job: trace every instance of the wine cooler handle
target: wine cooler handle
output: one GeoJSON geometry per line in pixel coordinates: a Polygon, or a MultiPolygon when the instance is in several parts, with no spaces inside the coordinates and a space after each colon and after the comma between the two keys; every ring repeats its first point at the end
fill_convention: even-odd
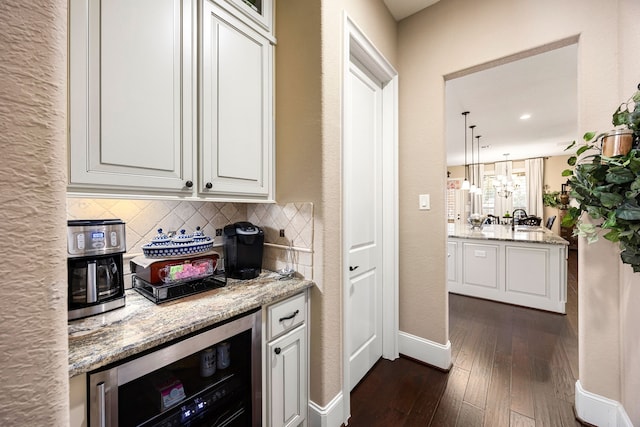
{"type": "Polygon", "coordinates": [[[97,387],[98,421],[100,427],[106,427],[106,418],[105,395],[105,382],[99,382],[96,387],[97,387]]]}

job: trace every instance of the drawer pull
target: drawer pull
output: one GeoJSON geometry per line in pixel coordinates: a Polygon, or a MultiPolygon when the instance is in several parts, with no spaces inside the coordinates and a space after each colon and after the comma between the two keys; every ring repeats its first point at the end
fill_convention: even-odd
{"type": "Polygon", "coordinates": [[[299,310],[295,310],[291,315],[283,317],[279,319],[279,322],[284,322],[282,321],[293,319],[295,316],[299,314],[299,310]]]}
{"type": "Polygon", "coordinates": [[[356,269],[360,267],[358,266],[354,266],[356,267],[350,266],[349,268],[349,272],[350,270],[351,272],[356,270],[356,269]]]}

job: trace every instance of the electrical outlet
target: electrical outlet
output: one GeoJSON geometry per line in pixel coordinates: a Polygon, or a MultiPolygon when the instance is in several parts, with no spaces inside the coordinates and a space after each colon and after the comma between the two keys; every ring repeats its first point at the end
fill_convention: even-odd
{"type": "Polygon", "coordinates": [[[220,228],[219,228],[215,230],[215,236],[222,236],[222,231],[224,231],[220,228]]]}
{"type": "Polygon", "coordinates": [[[281,237],[285,237],[285,231],[284,229],[280,229],[279,232],[279,236],[281,237]]]}

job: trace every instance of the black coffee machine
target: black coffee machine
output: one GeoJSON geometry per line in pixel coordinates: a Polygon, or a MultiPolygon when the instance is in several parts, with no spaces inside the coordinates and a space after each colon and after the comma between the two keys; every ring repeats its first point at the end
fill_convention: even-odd
{"type": "Polygon", "coordinates": [[[224,264],[226,276],[230,278],[241,279],[251,279],[257,277],[261,273],[263,253],[264,237],[264,233],[262,229],[249,222],[238,222],[224,227],[224,264]]]}

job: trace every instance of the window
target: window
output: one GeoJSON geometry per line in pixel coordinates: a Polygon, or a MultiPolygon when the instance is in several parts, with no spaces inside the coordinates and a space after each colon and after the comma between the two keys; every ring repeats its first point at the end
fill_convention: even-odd
{"type": "MultiPolygon", "coordinates": [[[[482,202],[483,214],[490,214],[499,216],[504,213],[502,212],[495,213],[495,204],[496,192],[493,183],[495,177],[495,173],[490,173],[483,176],[483,198],[482,202]]],[[[527,205],[526,180],[525,172],[514,172],[512,174],[514,183],[518,186],[511,196],[513,205],[513,209],[526,209],[527,205]]]]}

